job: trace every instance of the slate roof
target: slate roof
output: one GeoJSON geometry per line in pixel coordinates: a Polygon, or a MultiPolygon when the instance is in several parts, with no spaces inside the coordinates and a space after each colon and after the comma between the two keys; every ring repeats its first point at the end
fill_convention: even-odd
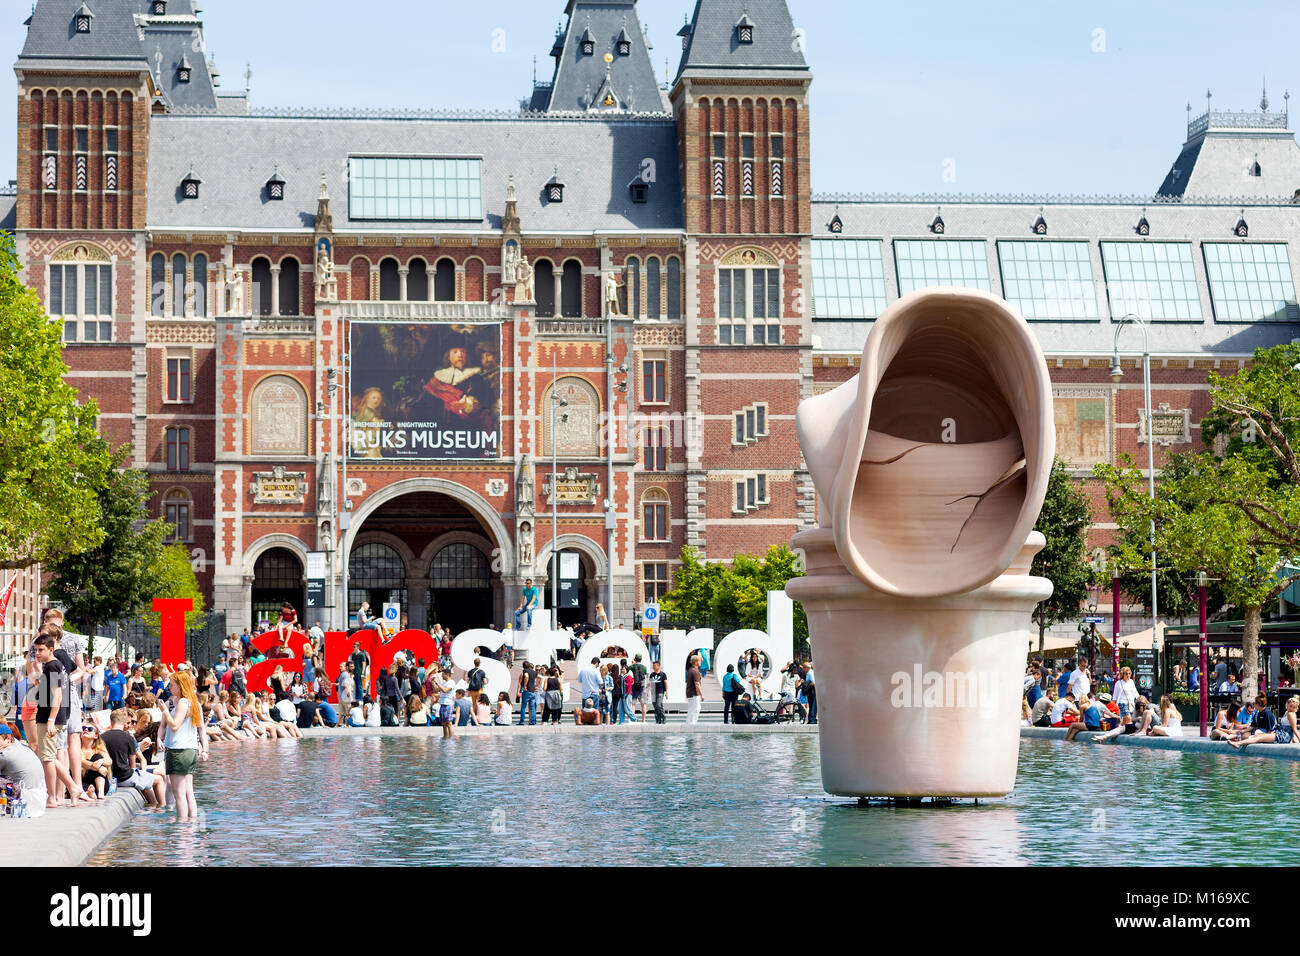
{"type": "Polygon", "coordinates": [[[667,112],[669,106],[656,75],[634,0],[570,0],[568,22],[562,37],[557,38],[556,45],[563,44],[549,91],[543,85],[535,90],[532,108],[550,111],[588,110],[605,84],[607,67],[619,109],[635,112],[667,112]],[[619,55],[616,48],[617,39],[624,31],[631,42],[630,56],[619,55]],[[583,55],[580,44],[585,34],[594,39],[594,55],[583,55]],[[608,52],[614,60],[607,65],[604,58],[608,52]]]}
{"type": "Polygon", "coordinates": [[[150,229],[251,230],[299,230],[312,228],[322,169],[326,171],[336,231],[475,232],[499,229],[509,175],[514,174],[524,232],[563,232],[684,230],[674,121],[623,116],[602,118],[408,119],[226,117],[165,114],[154,117],[151,123],[147,220],[150,229]],[[481,158],[484,219],[479,222],[362,222],[348,220],[348,157],[358,155],[481,158]],[[656,178],[646,204],[632,203],[629,186],[647,158],[654,161],[656,178]],[[179,199],[179,184],[191,166],[203,182],[199,199],[179,199]],[[286,183],[284,201],[266,201],[263,187],[277,166],[286,183]],[[545,203],[544,186],[557,170],[565,186],[563,203],[545,203]]]}
{"type": "Polygon", "coordinates": [[[741,75],[748,71],[808,71],[808,66],[796,40],[794,24],[786,0],[697,0],[689,28],[689,33],[677,75],[723,71],[741,75]],[[735,26],[746,16],[754,23],[754,39],[752,44],[742,44],[737,41],[735,26]]]}
{"type": "Polygon", "coordinates": [[[99,67],[149,71],[155,75],[164,103],[171,109],[208,112],[217,111],[216,96],[208,65],[201,53],[195,53],[195,40],[201,40],[202,30],[192,0],[169,0],[167,17],[149,17],[150,0],[38,0],[16,68],[50,69],[99,67]],[[84,34],[76,33],[72,21],[83,1],[93,14],[91,32],[84,34]],[[189,84],[177,81],[177,65],[186,56],[192,72],[189,84]]]}
{"type": "Polygon", "coordinates": [[[16,227],[16,196],[10,195],[0,194],[0,230],[12,232],[16,227]]]}

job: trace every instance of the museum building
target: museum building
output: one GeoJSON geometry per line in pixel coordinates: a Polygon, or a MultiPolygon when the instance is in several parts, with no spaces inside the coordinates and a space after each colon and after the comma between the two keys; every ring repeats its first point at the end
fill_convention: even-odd
{"type": "Polygon", "coordinates": [[[624,626],[669,588],[684,545],[718,561],[783,543],[817,521],[817,501],[794,434],[798,401],[851,378],[873,320],[898,296],[932,285],[970,286],[1002,295],[1030,321],[1049,359],[1059,452],[1082,473],[1155,440],[1160,455],[1192,446],[1207,406],[1206,372],[1237,369],[1257,348],[1300,337],[1290,240],[1297,231],[1300,153],[1285,110],[1189,113],[1186,141],[1159,189],[1145,197],[812,196],[810,186],[809,99],[812,75],[785,0],[698,0],[682,31],[681,65],[666,85],[656,75],[634,0],[570,0],[551,48],[555,71],[512,110],[496,113],[258,109],[220,84],[194,0],[38,0],[17,62],[18,128],[17,187],[0,201],[0,227],[15,231],[24,276],[63,328],[69,380],[100,405],[100,429],[151,475],[154,510],[191,551],[201,583],[232,630],[272,615],[283,599],[335,627],[363,601],[398,604],[412,627],[503,624],[529,578],[547,595],[558,575],[561,623],[593,619],[597,600],[624,626]],[[1144,320],[1154,369],[1151,421],[1142,402],[1142,330],[1123,321],[1132,314],[1144,320]],[[1121,382],[1109,374],[1117,328],[1124,357],[1121,382]]]}

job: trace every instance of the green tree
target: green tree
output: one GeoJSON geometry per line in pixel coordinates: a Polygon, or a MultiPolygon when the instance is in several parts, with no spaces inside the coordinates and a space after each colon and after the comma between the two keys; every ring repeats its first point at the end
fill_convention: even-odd
{"type": "Polygon", "coordinates": [[[160,626],[159,615],[152,610],[151,598],[189,598],[193,600],[193,610],[185,614],[185,626],[187,631],[203,627],[206,620],[204,599],[192,566],[188,550],[183,544],[176,543],[161,548],[155,561],[149,570],[150,581],[147,587],[149,597],[141,611],[141,617],[154,635],[158,635],[160,626]]]}
{"type": "Polygon", "coordinates": [[[135,617],[151,606],[164,549],[163,541],[170,527],[161,519],[149,520],[147,505],[150,495],[147,476],[141,471],[119,467],[127,457],[123,448],[113,455],[114,468],[99,494],[98,510],[102,516],[103,540],[98,546],[77,554],[65,556],[50,565],[51,579],[46,589],[51,598],[64,604],[66,617],[90,634],[99,623],[135,617]]]}
{"type": "Polygon", "coordinates": [[[95,547],[104,540],[98,495],[112,468],[110,449],[96,431],[97,406],[92,402],[78,404],[76,391],[62,379],[68,371],[60,356],[60,325],[51,322],[35,292],[18,281],[18,263],[11,234],[0,233],[0,568],[23,568],[38,562],[45,563],[95,547]]]}
{"type": "Polygon", "coordinates": [[[1052,580],[1053,595],[1037,605],[1031,617],[1039,629],[1039,653],[1043,653],[1046,629],[1055,624],[1075,619],[1096,572],[1087,564],[1086,539],[1092,517],[1088,500],[1082,489],[1082,481],[1070,477],[1068,465],[1058,457],[1053,463],[1043,507],[1035,528],[1046,537],[1046,545],[1034,559],[1030,573],[1052,580]]]}
{"type": "MultiPolygon", "coordinates": [[[[739,627],[765,630],[767,626],[767,592],[783,589],[788,580],[802,575],[798,557],[787,545],[771,546],[763,559],[737,554],[730,565],[703,562],[698,551],[687,546],[682,552],[682,564],[675,575],[674,588],[661,599],[661,611],[670,618],[703,626],[714,620],[739,627]]],[[[801,605],[794,602],[794,636],[797,651],[806,648],[808,635],[807,617],[801,605]]]]}

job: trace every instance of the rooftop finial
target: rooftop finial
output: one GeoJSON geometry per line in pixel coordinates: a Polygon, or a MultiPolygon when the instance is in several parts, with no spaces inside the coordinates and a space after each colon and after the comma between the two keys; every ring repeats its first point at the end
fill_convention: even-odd
{"type": "Polygon", "coordinates": [[[1268,112],[1268,101],[1266,85],[1266,75],[1263,81],[1262,90],[1262,94],[1260,102],[1260,106],[1261,112],[1268,112]]]}
{"type": "MultiPolygon", "coordinates": [[[[319,199],[328,200],[327,176],[325,168],[321,170],[321,178],[319,199]]],[[[277,172],[278,170],[278,163],[277,165],[277,172]]]]}
{"type": "Polygon", "coordinates": [[[244,75],[246,83],[245,88],[245,95],[249,94],[251,91],[251,80],[252,76],[251,63],[246,63],[246,69],[244,75]]]}
{"type": "Polygon", "coordinates": [[[1211,108],[1212,95],[1211,91],[1207,88],[1206,94],[1207,108],[1207,115],[1211,108]]]}

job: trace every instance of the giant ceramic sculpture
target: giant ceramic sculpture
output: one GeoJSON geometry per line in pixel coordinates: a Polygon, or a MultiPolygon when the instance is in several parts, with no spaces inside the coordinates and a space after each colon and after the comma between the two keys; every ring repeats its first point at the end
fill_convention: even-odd
{"type": "Polygon", "coordinates": [[[820,500],[821,528],[797,534],[792,544],[805,552],[807,576],[790,581],[786,590],[807,611],[817,677],[823,785],[830,793],[861,796],[987,796],[1008,794],[1015,782],[1023,664],[1033,607],[1051,594],[1051,582],[1028,574],[1032,558],[1045,542],[1033,529],[1044,499],[1055,450],[1053,407],[1045,360],[1027,323],[1002,300],[980,292],[947,288],[918,291],[901,299],[880,316],[866,342],[858,377],[801,404],[797,416],[799,439],[820,500]]]}

